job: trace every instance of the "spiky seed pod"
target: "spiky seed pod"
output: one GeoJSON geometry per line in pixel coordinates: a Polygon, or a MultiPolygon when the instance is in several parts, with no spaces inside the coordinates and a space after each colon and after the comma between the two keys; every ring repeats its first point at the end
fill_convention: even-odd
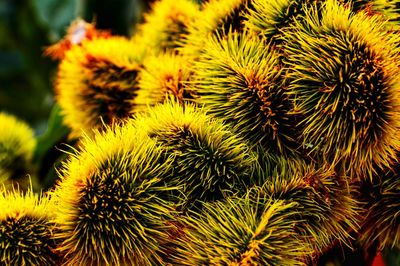
{"type": "Polygon", "coordinates": [[[186,57],[179,55],[168,53],[147,57],[143,64],[143,69],[141,72],[139,84],[140,88],[137,93],[136,103],[138,104],[138,108],[142,107],[153,106],[158,103],[162,103],[169,98],[173,98],[181,103],[185,101],[193,101],[195,96],[193,91],[188,84],[192,77],[192,73],[190,69],[189,62],[186,57]]]}
{"type": "Polygon", "coordinates": [[[299,173],[302,173],[308,168],[310,163],[299,157],[290,158],[283,156],[279,156],[273,153],[269,153],[264,151],[262,148],[257,151],[258,157],[258,162],[254,176],[255,181],[257,186],[264,186],[265,182],[269,181],[280,173],[285,173],[285,175],[295,175],[299,173]]]}
{"type": "MultiPolygon", "coordinates": [[[[282,32],[295,21],[303,21],[305,13],[311,8],[321,9],[323,5],[324,1],[312,0],[274,0],[270,1],[256,0],[252,0],[252,7],[246,15],[245,26],[251,32],[266,37],[267,40],[271,41],[275,44],[282,44],[282,32]]],[[[386,0],[376,0],[372,1],[366,0],[338,0],[339,3],[343,3],[354,12],[381,13],[386,9],[388,14],[393,10],[386,2],[386,0]],[[383,2],[378,5],[377,2],[383,2]]]]}
{"type": "Polygon", "coordinates": [[[0,114],[0,186],[4,184],[8,187],[14,183],[20,183],[21,188],[25,188],[29,183],[27,180],[28,169],[32,166],[30,166],[34,150],[36,146],[36,141],[33,130],[29,125],[13,116],[2,112],[0,114]]]}
{"type": "Polygon", "coordinates": [[[238,132],[255,144],[260,144],[267,150],[269,149],[285,155],[295,154],[298,147],[296,142],[294,118],[290,113],[292,109],[292,104],[287,95],[278,53],[255,37],[245,34],[230,33],[226,38],[211,38],[204,47],[204,51],[195,65],[196,73],[193,81],[195,90],[198,95],[198,103],[203,104],[208,108],[210,113],[225,120],[235,126],[238,132]]]}
{"type": "Polygon", "coordinates": [[[295,100],[295,111],[301,117],[300,122],[305,143],[313,144],[314,150],[323,154],[328,162],[333,163],[341,161],[351,177],[363,178],[371,174],[373,163],[381,167],[389,164],[400,144],[397,132],[399,128],[400,102],[399,93],[400,87],[397,63],[399,59],[398,35],[385,30],[385,25],[380,16],[367,16],[362,12],[353,15],[350,10],[332,0],[327,0],[320,19],[315,9],[307,13],[306,24],[298,23],[289,31],[285,31],[287,62],[290,68],[288,74],[290,82],[288,92],[295,100]]]}
{"type": "Polygon", "coordinates": [[[313,4],[318,2],[315,0],[274,0],[270,1],[256,0],[252,0],[252,9],[246,15],[245,27],[251,32],[263,36],[269,41],[273,41],[278,44],[281,40],[281,32],[284,28],[289,26],[295,20],[305,13],[305,10],[313,4]]]}
{"type": "Polygon", "coordinates": [[[55,252],[56,244],[54,237],[55,226],[52,220],[54,213],[48,197],[44,196],[40,197],[33,193],[31,189],[24,193],[17,190],[6,191],[3,186],[0,190],[0,257],[1,265],[9,266],[20,265],[41,265],[45,266],[54,265],[59,265],[59,258],[57,253],[55,252]]]}
{"type": "Polygon", "coordinates": [[[188,34],[184,45],[181,50],[184,55],[196,58],[201,54],[204,43],[209,38],[215,36],[222,36],[231,31],[242,31],[243,27],[244,15],[248,10],[251,0],[211,0],[208,2],[203,4],[203,8],[197,20],[194,21],[190,26],[188,30],[189,34],[188,34]]]}
{"type": "Polygon", "coordinates": [[[149,109],[148,114],[138,115],[135,125],[138,129],[158,142],[167,154],[175,155],[174,167],[175,171],[174,175],[178,183],[183,185],[183,203],[189,206],[194,202],[198,200],[210,201],[223,199],[227,193],[243,192],[252,182],[251,178],[257,158],[243,139],[231,132],[229,128],[220,121],[205,114],[204,110],[197,108],[193,104],[188,104],[183,107],[172,100],[162,105],[149,109]]]}
{"type": "Polygon", "coordinates": [[[370,188],[365,192],[372,196],[365,205],[367,212],[362,224],[359,237],[362,245],[368,247],[376,245],[381,250],[385,248],[395,248],[400,249],[400,201],[399,197],[400,193],[400,180],[399,176],[400,170],[400,164],[398,160],[390,169],[386,169],[386,171],[380,171],[380,178],[375,180],[370,188]]]}
{"type": "Polygon", "coordinates": [[[350,233],[358,230],[359,227],[357,218],[359,207],[358,202],[352,196],[355,189],[352,185],[348,184],[345,178],[339,176],[333,171],[327,167],[320,167],[316,170],[311,165],[302,170],[299,168],[297,172],[289,171],[285,172],[285,168],[281,168],[281,172],[276,172],[263,186],[264,193],[274,199],[286,200],[290,202],[297,202],[300,215],[299,219],[303,221],[298,225],[297,230],[312,247],[316,254],[320,253],[330,246],[335,240],[349,245],[350,233]]]}
{"type": "Polygon", "coordinates": [[[237,266],[254,265],[305,265],[303,260],[309,251],[308,246],[303,244],[295,230],[296,223],[299,222],[295,219],[297,212],[295,203],[286,203],[282,201],[269,201],[245,197],[229,199],[225,202],[217,202],[205,204],[203,212],[193,214],[184,220],[186,225],[185,234],[179,242],[180,246],[172,256],[174,261],[173,265],[233,265],[237,266]]]}
{"type": "Polygon", "coordinates": [[[59,67],[56,83],[56,98],[61,107],[65,122],[72,130],[72,136],[77,137],[81,135],[83,130],[89,132],[94,128],[98,128],[104,124],[110,124],[115,121],[128,117],[135,111],[135,98],[137,94],[138,84],[138,74],[140,70],[139,62],[141,61],[140,55],[136,54],[135,45],[130,41],[121,37],[113,37],[106,39],[95,39],[88,41],[84,41],[81,46],[74,46],[66,54],[59,67]]]}
{"type": "Polygon", "coordinates": [[[56,236],[61,243],[57,249],[65,254],[64,265],[162,265],[162,260],[159,253],[159,242],[166,238],[169,227],[167,223],[174,212],[173,207],[168,198],[171,190],[178,189],[170,183],[166,184],[171,174],[171,159],[149,138],[137,139],[136,132],[127,126],[108,129],[104,134],[96,133],[94,139],[85,138],[82,142],[81,150],[67,160],[61,172],[61,181],[53,193],[57,207],[56,223],[60,231],[56,236]]]}
{"type": "Polygon", "coordinates": [[[199,13],[199,5],[192,0],[160,0],[162,1],[157,1],[153,4],[151,12],[145,15],[143,24],[139,25],[139,31],[133,38],[134,43],[141,43],[141,46],[146,49],[147,53],[155,55],[164,52],[177,52],[177,48],[182,47],[183,40],[188,33],[188,28],[190,24],[194,22],[199,13]]]}

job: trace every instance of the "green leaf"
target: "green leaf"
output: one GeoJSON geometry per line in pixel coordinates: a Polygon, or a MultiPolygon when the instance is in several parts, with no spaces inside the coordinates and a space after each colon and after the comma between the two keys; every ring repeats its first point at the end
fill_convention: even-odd
{"type": "Polygon", "coordinates": [[[79,1],[75,0],[34,0],[34,4],[36,8],[39,19],[51,30],[51,34],[57,39],[64,35],[66,29],[73,19],[74,20],[78,15],[79,1]]]}
{"type": "Polygon", "coordinates": [[[47,152],[56,144],[62,139],[66,137],[70,130],[62,123],[63,119],[60,113],[60,107],[57,105],[55,105],[52,110],[48,122],[48,126],[46,132],[42,135],[38,137],[38,141],[34,156],[34,163],[40,163],[47,152]]]}

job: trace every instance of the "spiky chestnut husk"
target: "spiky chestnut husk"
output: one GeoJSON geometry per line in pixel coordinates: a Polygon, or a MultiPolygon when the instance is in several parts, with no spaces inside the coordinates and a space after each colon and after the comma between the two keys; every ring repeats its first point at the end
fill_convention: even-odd
{"type": "Polygon", "coordinates": [[[53,193],[57,207],[56,223],[60,231],[56,236],[61,243],[57,249],[65,254],[64,265],[162,265],[159,243],[167,237],[167,231],[170,227],[167,223],[174,213],[173,205],[170,201],[169,196],[172,190],[178,189],[169,180],[172,171],[171,166],[171,158],[149,138],[138,139],[136,132],[132,127],[115,127],[103,133],[96,133],[94,139],[85,138],[82,142],[80,151],[70,157],[61,170],[61,181],[53,193]]]}
{"type": "Polygon", "coordinates": [[[252,184],[252,175],[257,158],[243,139],[234,134],[228,126],[224,125],[221,121],[206,114],[203,109],[197,108],[191,104],[181,105],[173,100],[150,109],[147,114],[137,116],[135,124],[139,131],[146,134],[159,143],[166,153],[174,155],[174,176],[178,183],[183,185],[183,203],[189,208],[195,201],[204,201],[221,200],[228,194],[246,191],[247,186],[252,184]]]}
{"type": "Polygon", "coordinates": [[[303,243],[295,229],[298,220],[294,217],[298,215],[296,208],[297,204],[280,201],[267,200],[263,198],[256,198],[253,193],[252,197],[247,196],[243,198],[231,198],[224,202],[205,203],[202,213],[193,213],[182,221],[185,225],[184,234],[180,237],[176,253],[171,255],[174,265],[235,265],[239,266],[252,265],[306,265],[303,258],[310,253],[309,247],[303,243]]]}
{"type": "Polygon", "coordinates": [[[226,38],[211,38],[204,47],[204,51],[195,65],[196,72],[193,81],[193,86],[198,96],[197,102],[206,106],[211,114],[221,118],[235,126],[236,131],[254,144],[261,144],[265,149],[285,155],[296,154],[299,145],[296,141],[295,118],[291,115],[292,109],[292,104],[286,93],[286,87],[278,53],[272,48],[261,42],[259,38],[247,34],[229,33],[226,38]]]}
{"type": "MultiPolygon", "coordinates": [[[[304,19],[304,16],[307,10],[314,7],[320,9],[322,6],[324,1],[312,0],[273,0],[269,1],[257,0],[252,0],[252,8],[246,15],[245,27],[251,32],[266,37],[267,41],[272,41],[276,44],[281,44],[282,40],[282,32],[295,21],[300,21],[304,19]]],[[[348,0],[339,0],[339,2],[345,4],[354,12],[374,12],[378,13],[382,8],[373,3],[377,1],[359,0],[352,1],[348,0]]]]}
{"type": "Polygon", "coordinates": [[[54,212],[48,197],[44,195],[40,197],[29,189],[24,193],[17,190],[12,190],[6,191],[4,187],[0,187],[0,257],[1,265],[9,266],[20,265],[41,265],[46,266],[55,265],[59,265],[59,255],[55,252],[56,242],[54,237],[55,225],[52,220],[54,212]]]}
{"type": "Polygon", "coordinates": [[[302,221],[297,227],[297,232],[302,236],[304,241],[310,245],[314,251],[314,256],[322,252],[336,241],[350,245],[351,232],[357,231],[359,227],[358,220],[358,214],[359,208],[358,201],[352,196],[355,187],[349,184],[345,178],[337,175],[334,171],[325,166],[317,169],[310,165],[305,167],[300,167],[295,171],[282,167],[271,176],[262,187],[265,194],[273,199],[285,200],[289,202],[294,202],[298,203],[298,209],[300,216],[297,218],[302,221]]]}
{"type": "Polygon", "coordinates": [[[230,31],[237,32],[243,31],[245,14],[251,4],[251,0],[211,0],[208,2],[203,4],[203,7],[197,19],[192,23],[188,29],[189,33],[186,38],[184,46],[180,50],[185,55],[193,58],[197,58],[202,53],[205,40],[214,36],[223,36],[230,31]]]}
{"type": "Polygon", "coordinates": [[[353,15],[350,10],[332,0],[328,0],[322,10],[321,19],[315,9],[310,9],[304,23],[297,22],[291,29],[285,32],[287,63],[289,67],[288,76],[289,81],[288,94],[294,97],[295,112],[300,118],[304,143],[309,143],[315,146],[313,150],[324,155],[325,159],[330,163],[340,162],[344,170],[353,178],[364,178],[373,174],[373,163],[381,167],[389,164],[400,144],[397,134],[399,127],[400,104],[399,97],[400,87],[397,63],[399,50],[396,46],[400,36],[386,30],[385,25],[380,16],[367,16],[362,12],[353,15]]]}
{"type": "Polygon", "coordinates": [[[136,46],[130,41],[121,37],[111,37],[107,39],[103,38],[83,41],[81,45],[72,47],[66,54],[59,67],[56,83],[56,98],[61,108],[65,123],[72,129],[72,137],[79,137],[83,131],[90,132],[94,128],[99,128],[106,124],[110,124],[121,119],[128,117],[135,112],[135,98],[137,94],[138,84],[138,74],[140,70],[139,62],[143,59],[136,52],[136,46]]]}
{"type": "Polygon", "coordinates": [[[310,6],[318,2],[315,0],[273,0],[269,1],[257,0],[253,0],[252,5],[253,9],[246,14],[246,19],[245,26],[251,32],[265,37],[267,41],[273,41],[274,43],[278,43],[282,41],[281,38],[282,36],[281,31],[288,26],[301,17],[310,6]]]}
{"type": "Polygon", "coordinates": [[[19,186],[26,189],[29,183],[27,177],[28,171],[31,167],[31,162],[34,150],[36,146],[36,141],[33,130],[28,124],[7,113],[1,112],[0,115],[0,186],[4,185],[8,187],[16,183],[20,183],[19,186]]]}
{"type": "Polygon", "coordinates": [[[366,247],[376,246],[380,250],[387,248],[395,248],[400,249],[400,180],[399,176],[400,170],[400,162],[396,161],[389,169],[379,171],[378,176],[373,182],[369,182],[370,187],[364,192],[370,195],[367,202],[365,202],[364,207],[367,211],[362,223],[362,225],[359,236],[361,244],[366,247]]]}
{"type": "Polygon", "coordinates": [[[192,75],[190,68],[188,59],[180,55],[170,53],[160,54],[161,55],[147,57],[143,64],[143,69],[140,76],[139,86],[140,88],[137,93],[136,103],[138,104],[138,108],[141,107],[154,106],[155,104],[162,103],[169,98],[173,98],[181,103],[188,101],[193,101],[195,96],[193,91],[189,85],[192,75]]]}
{"type": "Polygon", "coordinates": [[[140,43],[142,47],[146,49],[146,53],[156,55],[163,52],[177,52],[178,48],[182,46],[183,41],[188,33],[188,28],[195,20],[200,13],[198,4],[191,0],[162,0],[154,3],[151,12],[145,15],[143,24],[139,25],[138,33],[133,38],[134,43],[140,43]]]}

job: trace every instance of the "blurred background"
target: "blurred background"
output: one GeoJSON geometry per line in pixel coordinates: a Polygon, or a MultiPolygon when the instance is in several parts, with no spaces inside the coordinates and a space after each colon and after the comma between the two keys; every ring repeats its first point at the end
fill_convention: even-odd
{"type": "Polygon", "coordinates": [[[143,13],[148,10],[153,1],[137,0],[0,0],[0,111],[15,115],[29,124],[34,129],[38,142],[33,159],[34,169],[31,174],[39,185],[38,189],[49,189],[54,183],[57,177],[55,169],[66,155],[62,150],[68,150],[71,143],[67,138],[68,130],[62,123],[62,119],[54,99],[54,82],[57,66],[57,62],[43,55],[44,49],[62,39],[69,25],[77,18],[81,18],[89,22],[95,22],[97,28],[110,30],[113,34],[131,36],[135,31],[135,26],[143,20],[143,13]]]}
{"type": "Polygon", "coordinates": [[[80,17],[87,21],[95,21],[98,28],[109,29],[115,34],[128,36],[134,33],[136,23],[141,22],[143,12],[148,9],[152,1],[134,0],[0,0],[0,109],[16,115],[30,124],[35,130],[38,135],[42,134],[46,131],[51,108],[54,104],[53,93],[53,82],[56,66],[55,62],[43,56],[43,51],[45,47],[58,41],[65,34],[65,30],[75,18],[80,17]]]}

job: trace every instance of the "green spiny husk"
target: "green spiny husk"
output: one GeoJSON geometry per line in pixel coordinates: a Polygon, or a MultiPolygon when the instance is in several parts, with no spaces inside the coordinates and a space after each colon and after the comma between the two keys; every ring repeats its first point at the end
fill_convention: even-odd
{"type": "Polygon", "coordinates": [[[207,38],[218,36],[224,36],[229,32],[242,32],[244,27],[245,15],[251,8],[251,0],[212,0],[203,4],[203,8],[198,17],[188,28],[188,34],[181,51],[185,55],[196,59],[203,51],[203,46],[207,38]]]}
{"type": "Polygon", "coordinates": [[[298,265],[305,265],[304,259],[310,252],[309,247],[303,243],[301,239],[295,231],[297,211],[297,204],[265,199],[257,191],[253,191],[243,198],[231,198],[224,202],[206,203],[202,212],[198,213],[192,212],[190,216],[183,220],[185,225],[183,229],[184,234],[179,237],[175,254],[171,255],[173,265],[298,265]],[[258,198],[253,196],[258,194],[258,198]]]}
{"type": "Polygon", "coordinates": [[[56,228],[53,219],[53,210],[50,206],[49,202],[49,198],[45,196],[39,197],[32,192],[31,188],[24,192],[17,190],[6,190],[4,187],[0,189],[0,257],[1,265],[9,266],[20,265],[33,265],[54,266],[59,265],[60,261],[59,254],[55,251],[56,247],[56,241],[54,235],[56,228]]]}
{"type": "Polygon", "coordinates": [[[172,173],[171,164],[173,159],[148,138],[137,139],[135,130],[130,127],[120,127],[116,126],[103,133],[97,133],[93,140],[86,138],[83,142],[81,149],[69,158],[61,172],[62,180],[54,192],[54,196],[58,207],[56,221],[60,232],[56,235],[61,243],[57,250],[65,254],[64,263],[70,265],[158,265],[162,263],[162,259],[160,255],[160,242],[167,237],[167,231],[171,228],[166,222],[173,219],[174,207],[170,200],[170,190],[179,189],[168,181],[172,173]]]}
{"type": "Polygon", "coordinates": [[[400,249],[400,180],[399,176],[400,168],[400,164],[398,160],[390,166],[392,167],[383,170],[379,170],[374,180],[370,182],[369,180],[361,187],[364,194],[368,195],[365,199],[363,207],[366,212],[366,214],[362,221],[362,225],[359,236],[361,244],[366,248],[376,246],[378,250],[382,250],[385,248],[395,248],[400,249]]]}
{"type": "MultiPolygon", "coordinates": [[[[358,231],[359,226],[358,221],[359,203],[353,196],[355,189],[353,185],[349,184],[346,178],[338,175],[331,169],[327,166],[323,166],[319,167],[311,165],[306,165],[299,162],[295,164],[295,168],[290,168],[293,162],[286,162],[282,159],[279,163],[274,174],[271,176],[259,177],[266,181],[262,188],[266,196],[276,199],[299,203],[298,207],[301,222],[297,227],[298,233],[304,237],[304,241],[309,243],[312,247],[315,253],[314,255],[318,255],[329,247],[335,240],[350,246],[351,232],[358,231]]],[[[271,171],[267,168],[266,175],[271,171]]],[[[263,175],[261,170],[259,174],[263,175]]]]}
{"type": "Polygon", "coordinates": [[[299,146],[296,140],[295,118],[292,114],[292,103],[286,93],[286,88],[282,66],[279,59],[279,54],[271,47],[267,46],[258,38],[246,33],[241,34],[231,33],[225,38],[214,38],[209,40],[204,48],[204,52],[195,66],[194,88],[199,96],[198,103],[204,105],[210,113],[230,123],[238,133],[247,139],[254,145],[260,144],[266,151],[288,156],[297,154],[299,146]]]}
{"type": "Polygon", "coordinates": [[[383,168],[391,162],[400,143],[395,134],[399,128],[400,101],[397,96],[400,88],[398,68],[395,62],[399,59],[397,45],[399,37],[385,29],[386,25],[379,16],[368,16],[362,12],[355,14],[333,0],[328,0],[319,15],[317,9],[310,9],[306,15],[305,22],[296,22],[285,34],[289,85],[287,93],[294,99],[294,110],[299,117],[305,144],[312,144],[315,152],[322,154],[328,163],[333,164],[340,162],[340,166],[353,178],[371,177],[373,173],[373,163],[383,168]]]}
{"type": "Polygon", "coordinates": [[[181,201],[187,207],[198,201],[207,201],[220,200],[231,194],[242,193],[253,183],[252,176],[256,165],[257,157],[243,139],[238,136],[219,120],[206,114],[204,110],[191,104],[183,106],[176,102],[169,101],[150,109],[143,115],[138,115],[134,124],[138,130],[155,140],[167,154],[174,155],[174,177],[177,183],[183,186],[183,197],[181,201]]]}

